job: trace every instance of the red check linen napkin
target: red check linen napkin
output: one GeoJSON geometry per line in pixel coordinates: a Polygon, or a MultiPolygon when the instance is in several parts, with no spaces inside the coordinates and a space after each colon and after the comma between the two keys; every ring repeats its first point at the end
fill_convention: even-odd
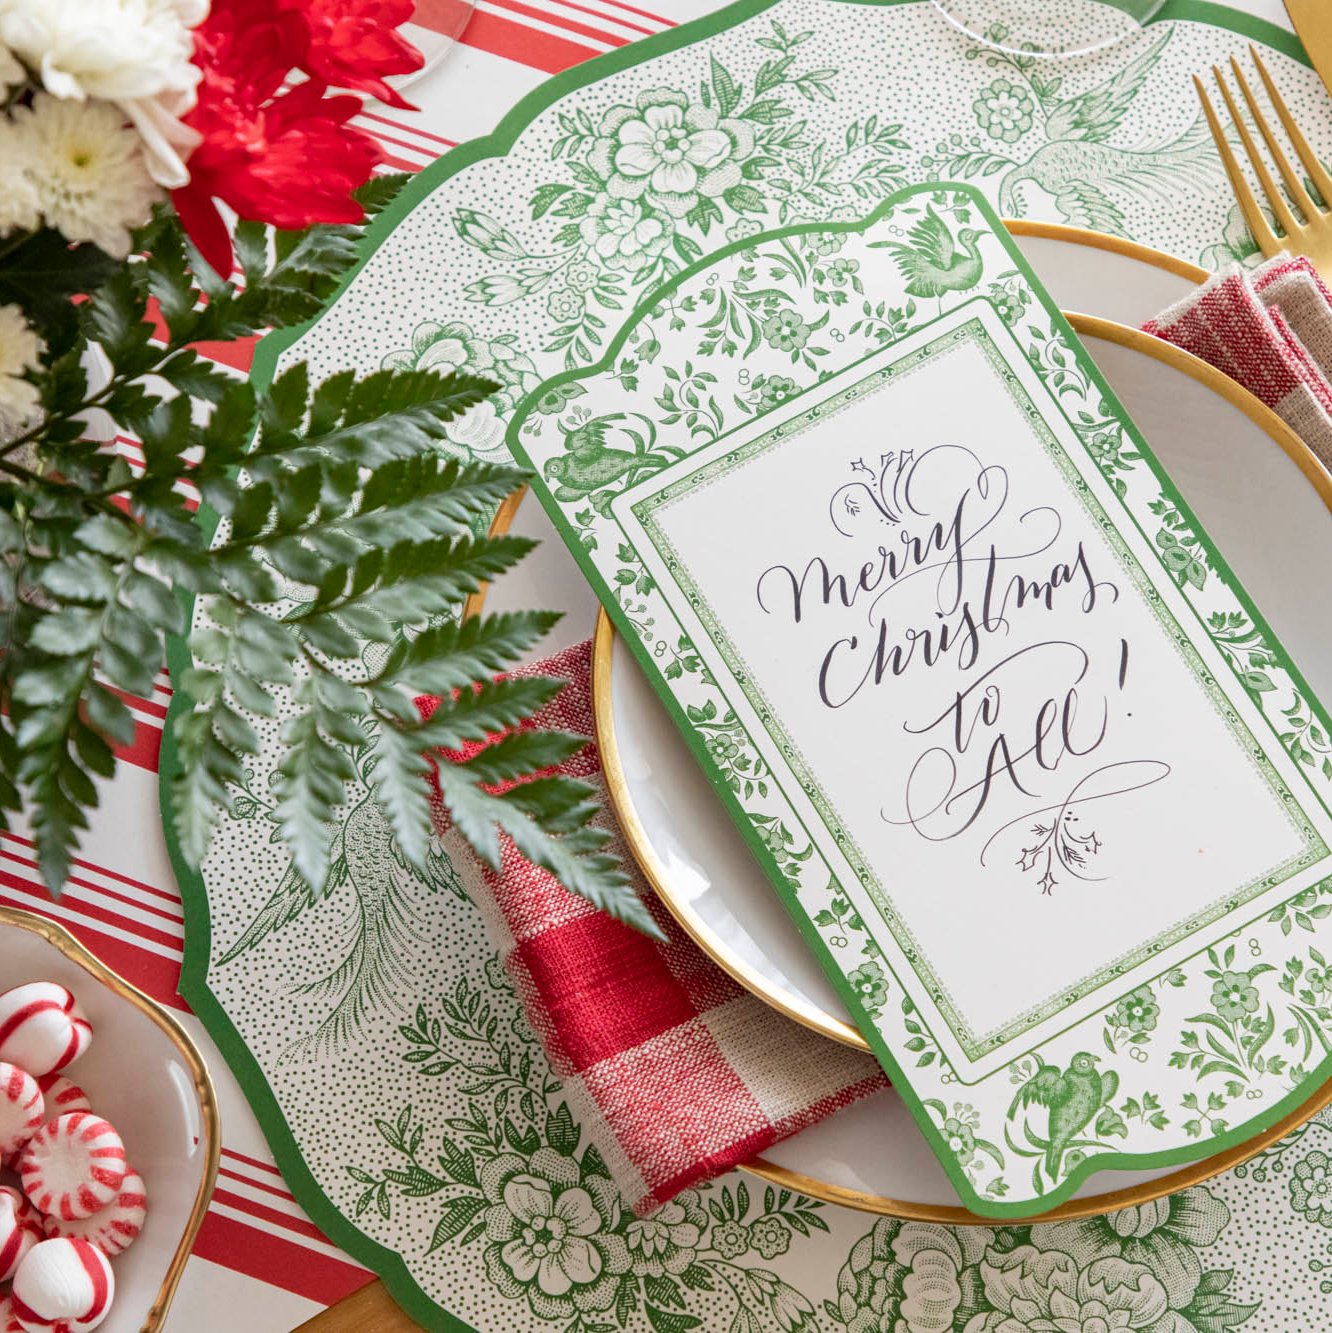
{"type": "MultiPolygon", "coordinates": [[[[500,873],[479,864],[469,879],[534,1030],[616,1182],[637,1213],[650,1211],[693,1183],[725,1172],[786,1137],[887,1085],[873,1059],[811,1031],[778,1013],[739,986],[692,943],[643,882],[621,840],[613,844],[670,942],[662,945],[606,916],[521,857],[506,837],[500,873]]],[[[592,735],[590,641],[516,672],[566,678],[566,688],[528,724],[592,735]]],[[[601,785],[599,754],[591,741],[558,771],[601,785]]],[[[417,700],[427,714],[435,701],[417,700]]],[[[612,827],[608,802],[601,818],[612,827]]]]}
{"type": "Polygon", "coordinates": [[[1148,331],[1196,355],[1241,384],[1272,409],[1303,439],[1325,465],[1332,468],[1332,296],[1307,258],[1280,256],[1251,271],[1235,266],[1219,274],[1143,327],[1148,331]]]}

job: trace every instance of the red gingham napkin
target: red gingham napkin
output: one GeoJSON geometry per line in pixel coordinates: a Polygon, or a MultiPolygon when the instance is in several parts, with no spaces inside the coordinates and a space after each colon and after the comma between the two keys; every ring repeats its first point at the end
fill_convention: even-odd
{"type": "MultiPolygon", "coordinates": [[[[691,1184],[724,1172],[856,1100],[887,1086],[875,1061],[785,1018],[740,987],[690,941],[635,872],[636,886],[671,942],[663,946],[620,924],[561,887],[550,874],[527,863],[505,837],[500,874],[476,863],[483,891],[476,893],[531,1022],[619,1187],[638,1213],[648,1212],[691,1184]]],[[[566,678],[569,684],[529,725],[592,734],[589,641],[518,671],[566,678]]],[[[591,741],[559,771],[600,785],[601,771],[597,749],[591,741]]],[[[622,841],[611,844],[632,872],[633,864],[622,841]]],[[[427,714],[434,701],[417,701],[427,714]]],[[[613,819],[603,801],[605,823],[613,819]]]]}
{"type": "Polygon", "coordinates": [[[1251,271],[1235,266],[1222,272],[1144,326],[1146,330],[1198,356],[1240,383],[1279,415],[1302,438],[1325,465],[1332,466],[1332,297],[1307,258],[1280,256],[1251,271]]]}

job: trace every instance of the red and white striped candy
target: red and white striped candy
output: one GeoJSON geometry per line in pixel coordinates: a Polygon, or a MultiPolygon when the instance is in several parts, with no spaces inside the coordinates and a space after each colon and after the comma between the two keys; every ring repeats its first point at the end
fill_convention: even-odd
{"type": "Polygon", "coordinates": [[[14,1164],[29,1200],[44,1214],[67,1220],[91,1216],[119,1194],[127,1169],[123,1140],[110,1123],[89,1112],[73,1112],[62,1115],[44,1125],[21,1150],[14,1164]]]}
{"type": "Polygon", "coordinates": [[[97,1246],[107,1257],[114,1257],[129,1247],[139,1234],[145,1221],[147,1208],[146,1189],[142,1177],[133,1169],[126,1174],[117,1198],[88,1218],[69,1220],[52,1217],[45,1218],[45,1235],[84,1239],[97,1246]]]}
{"type": "Polygon", "coordinates": [[[39,1234],[35,1235],[25,1223],[11,1194],[0,1194],[0,1281],[5,1281],[13,1276],[23,1258],[43,1237],[39,1234]]]}
{"type": "Polygon", "coordinates": [[[0,1294],[0,1333],[23,1333],[22,1327],[18,1322],[13,1310],[12,1299],[9,1293],[0,1294]]]}
{"type": "Polygon", "coordinates": [[[57,983],[33,982],[0,993],[0,1059],[19,1066],[36,1077],[63,1068],[84,1052],[91,1040],[92,1028],[72,994],[57,983]]]}
{"type": "Polygon", "coordinates": [[[65,1076],[56,1072],[50,1072],[37,1078],[37,1083],[43,1095],[46,1109],[46,1118],[51,1119],[61,1114],[76,1111],[92,1111],[92,1104],[84,1090],[65,1076]]]}
{"type": "Polygon", "coordinates": [[[12,1292],[13,1310],[22,1333],[87,1333],[101,1324],[109,1311],[114,1294],[114,1280],[109,1262],[96,1247],[84,1240],[57,1238],[37,1244],[22,1262],[15,1277],[12,1292]]]}
{"type": "Polygon", "coordinates": [[[8,1159],[39,1129],[46,1119],[44,1098],[36,1080],[23,1069],[15,1065],[0,1061],[0,1159],[8,1159]]]}
{"type": "Polygon", "coordinates": [[[16,1212],[23,1226],[34,1234],[34,1243],[47,1238],[45,1229],[44,1218],[19,1189],[4,1184],[0,1189],[0,1195],[11,1199],[16,1212]]]}

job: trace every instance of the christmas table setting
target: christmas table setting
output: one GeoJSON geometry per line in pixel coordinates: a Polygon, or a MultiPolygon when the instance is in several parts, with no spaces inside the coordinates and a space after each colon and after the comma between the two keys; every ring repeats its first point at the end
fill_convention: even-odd
{"type": "MultiPolygon", "coordinates": [[[[0,7],[10,90],[0,161],[13,188],[0,230],[7,628],[0,895],[5,933],[64,928],[46,976],[26,962],[0,984],[65,983],[113,1054],[120,1028],[72,962],[168,1033],[185,1123],[159,1122],[188,1164],[145,1155],[146,1237],[108,1266],[123,1290],[101,1327],[760,1330],[1320,1328],[1330,1304],[1332,1019],[1326,974],[1332,648],[1316,582],[1332,549],[1332,310],[1315,244],[1332,129],[1318,21],[1274,3],[764,0],[654,12],[605,0],[477,5],[126,5],[116,20],[167,45],[153,58],[89,53],[84,5],[0,7]],[[1287,133],[1282,187],[1224,158],[1274,148],[1263,115],[1287,133]]],[[[131,1044],[87,1097],[137,1148],[152,1135],[131,1044]]],[[[15,1326],[46,1327],[40,1303],[86,1297],[17,1263],[15,1326]]]]}

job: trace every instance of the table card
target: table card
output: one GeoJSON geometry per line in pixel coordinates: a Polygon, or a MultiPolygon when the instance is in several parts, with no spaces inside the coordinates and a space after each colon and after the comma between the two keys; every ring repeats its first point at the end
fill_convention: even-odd
{"type": "Polygon", "coordinates": [[[1035,1214],[1065,1199],[1090,1171],[1190,1161],[1249,1136],[1293,1107],[1326,1075],[1325,1046],[1287,974],[1260,959],[1288,901],[1332,875],[1330,774],[1313,770],[1293,718],[1326,719],[983,198],[965,186],[924,186],[900,192],[861,219],[786,228],[733,243],[646,297],[597,366],[553,377],[517,408],[508,442],[537,472],[536,489],[970,1207],[993,1216],[1035,1214]],[[1217,1067],[1230,1072],[1226,1109],[1187,1122],[1159,1110],[1217,1067]]]}

